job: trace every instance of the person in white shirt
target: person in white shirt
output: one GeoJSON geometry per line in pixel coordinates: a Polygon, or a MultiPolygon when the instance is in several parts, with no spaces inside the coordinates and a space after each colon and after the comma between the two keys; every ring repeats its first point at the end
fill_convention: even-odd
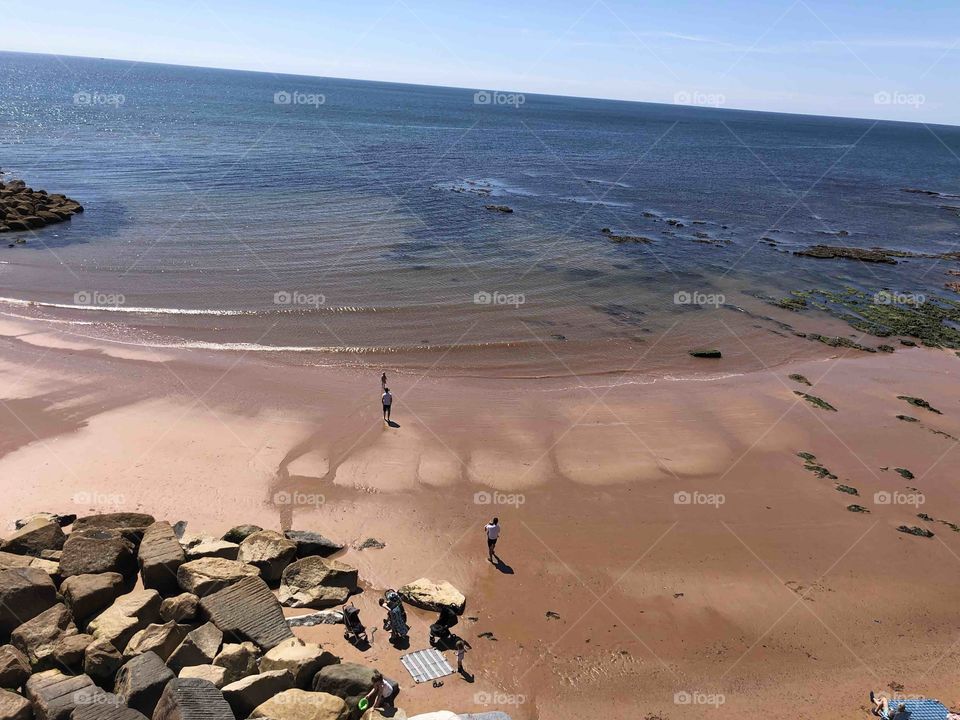
{"type": "Polygon", "coordinates": [[[389,388],[385,387],[382,396],[383,417],[385,422],[390,423],[391,409],[393,399],[389,388]]]}
{"type": "Polygon", "coordinates": [[[495,549],[501,528],[499,524],[499,518],[495,517],[484,528],[487,539],[489,561],[493,563],[496,557],[495,549]]]}

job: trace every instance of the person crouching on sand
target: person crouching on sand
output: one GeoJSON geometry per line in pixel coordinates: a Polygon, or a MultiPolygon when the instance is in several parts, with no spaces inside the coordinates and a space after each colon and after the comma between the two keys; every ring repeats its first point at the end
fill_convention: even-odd
{"type": "Polygon", "coordinates": [[[895,710],[891,708],[888,699],[884,697],[877,697],[872,690],[870,696],[871,703],[874,705],[873,714],[885,720],[898,720],[901,718],[906,718],[906,706],[901,702],[895,710]]]}
{"type": "Polygon", "coordinates": [[[386,423],[390,422],[392,402],[393,400],[392,395],[389,388],[385,387],[382,396],[383,419],[386,423]]]}

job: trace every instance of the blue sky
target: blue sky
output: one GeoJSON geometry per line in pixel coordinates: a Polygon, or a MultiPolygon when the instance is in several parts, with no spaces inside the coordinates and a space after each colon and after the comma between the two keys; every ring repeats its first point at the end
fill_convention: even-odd
{"type": "Polygon", "coordinates": [[[0,49],[340,77],[659,102],[693,102],[739,108],[960,124],[960,3],[956,0],[891,1],[805,0],[659,0],[644,2],[622,0],[373,0],[360,2],[213,0],[106,0],[95,2],[45,0],[42,12],[25,11],[23,3],[0,0],[3,30],[0,49]]]}

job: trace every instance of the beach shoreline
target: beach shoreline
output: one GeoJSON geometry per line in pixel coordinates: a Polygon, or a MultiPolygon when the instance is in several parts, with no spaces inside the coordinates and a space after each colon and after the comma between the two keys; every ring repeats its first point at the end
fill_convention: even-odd
{"type": "MultiPolygon", "coordinates": [[[[364,592],[356,601],[368,626],[378,624],[377,592],[422,577],[450,581],[469,598],[460,631],[474,645],[467,666],[478,675],[473,685],[451,678],[442,689],[405,686],[400,705],[412,712],[448,707],[463,712],[503,709],[516,719],[564,719],[600,712],[606,717],[701,717],[707,703],[746,718],[779,716],[814,701],[833,717],[862,717],[869,687],[936,697],[951,707],[960,704],[951,667],[958,629],[953,609],[960,584],[952,564],[960,561],[960,506],[951,458],[960,433],[960,360],[951,352],[912,347],[873,355],[842,347],[773,368],[642,383],[445,377],[390,372],[398,428],[385,428],[378,408],[379,374],[350,369],[285,366],[250,354],[124,347],[59,334],[47,324],[7,318],[0,334],[4,436],[0,446],[0,473],[12,479],[1,520],[5,528],[32,512],[142,511],[188,524],[188,530],[218,534],[242,522],[272,529],[310,529],[351,545],[371,536],[387,544],[382,550],[347,549],[343,559],[358,567],[364,592]],[[499,549],[509,573],[488,564],[481,526],[496,514],[505,528],[499,549]],[[897,532],[899,525],[931,529],[933,538],[897,532]],[[942,414],[910,405],[900,395],[925,399],[942,414]],[[823,399],[837,410],[817,408],[796,392],[823,399]],[[849,512],[854,503],[871,512],[849,512]]],[[[380,638],[362,658],[403,679],[397,653],[380,638]]],[[[297,632],[355,660],[336,628],[316,627],[297,632]]],[[[424,635],[430,614],[414,612],[414,633],[424,635]]]]}

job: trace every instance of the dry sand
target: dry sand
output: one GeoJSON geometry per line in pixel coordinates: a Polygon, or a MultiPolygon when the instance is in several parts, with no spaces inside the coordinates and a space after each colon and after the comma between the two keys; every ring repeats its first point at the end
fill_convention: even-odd
{"type": "MultiPolygon", "coordinates": [[[[440,689],[413,686],[381,629],[366,654],[345,645],[338,626],[301,629],[297,634],[329,644],[346,658],[373,663],[403,683],[399,705],[410,711],[502,709],[518,719],[712,717],[784,718],[807,714],[836,718],[865,717],[869,688],[935,697],[950,705],[960,705],[956,666],[960,652],[960,533],[916,514],[960,524],[956,446],[960,431],[960,360],[953,353],[907,348],[887,356],[837,350],[837,356],[716,379],[647,380],[611,386],[612,380],[460,380],[393,374],[396,429],[383,426],[378,405],[379,373],[291,367],[242,355],[130,349],[84,341],[18,320],[0,323],[0,468],[3,527],[33,511],[143,510],[212,534],[247,521],[271,528],[312,529],[348,544],[375,536],[386,548],[346,551],[343,559],[358,566],[365,591],[356,601],[369,628],[379,625],[378,593],[422,576],[452,582],[469,597],[458,631],[474,645],[466,661],[476,682],[450,677],[440,689]],[[496,513],[502,521],[501,568],[488,564],[481,525],[496,513]],[[857,498],[804,468],[797,451],[812,452],[857,498]],[[832,403],[838,412],[818,410],[794,394],[805,390],[832,403]],[[907,405],[897,395],[922,396],[943,415],[907,405]],[[876,492],[898,493],[897,500],[922,499],[922,505],[877,503],[876,492]],[[899,525],[928,527],[936,536],[924,539],[896,531],[899,525]],[[787,378],[801,372],[815,385],[809,389],[787,378]],[[916,479],[906,481],[894,468],[910,469],[916,479]],[[862,504],[870,513],[848,512],[850,503],[862,504]]],[[[425,647],[430,613],[412,612],[413,648],[425,647]]]]}

